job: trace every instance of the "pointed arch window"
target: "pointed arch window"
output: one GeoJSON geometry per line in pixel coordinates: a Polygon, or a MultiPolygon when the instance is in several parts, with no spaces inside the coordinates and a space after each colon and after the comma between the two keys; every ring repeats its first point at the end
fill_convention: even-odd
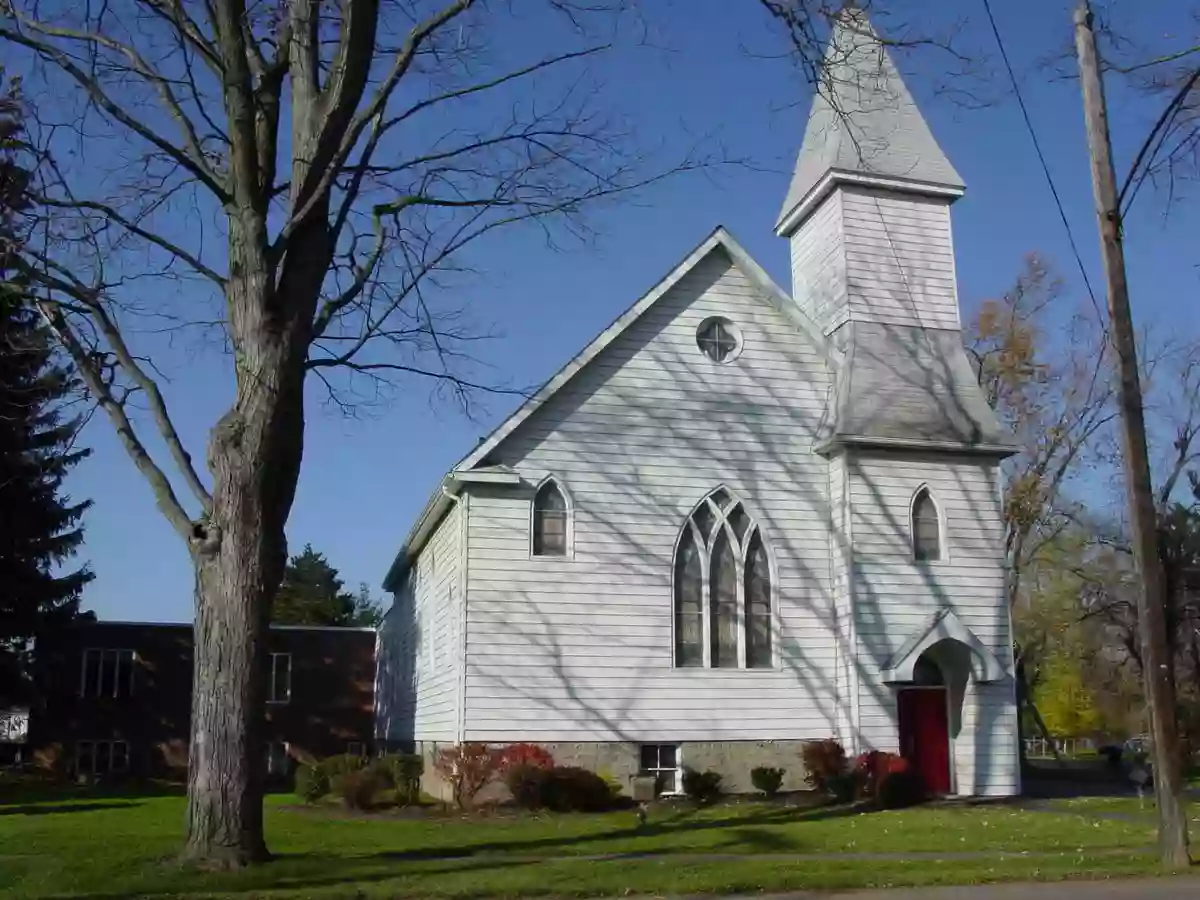
{"type": "Polygon", "coordinates": [[[553,478],[549,478],[540,485],[534,496],[531,527],[532,545],[532,556],[548,556],[565,557],[568,553],[568,540],[569,510],[566,498],[561,488],[553,478]]]}
{"type": "Polygon", "coordinates": [[[911,510],[911,527],[913,558],[918,561],[939,561],[942,557],[942,539],[940,531],[940,518],[936,504],[928,488],[922,487],[917,492],[913,500],[911,510]]]}
{"type": "Polygon", "coordinates": [[[689,516],[677,545],[674,564],[675,663],[682,667],[745,668],[770,667],[773,663],[772,624],[773,588],[768,551],[760,528],[741,501],[724,488],[719,488],[706,497],[689,516]]]}

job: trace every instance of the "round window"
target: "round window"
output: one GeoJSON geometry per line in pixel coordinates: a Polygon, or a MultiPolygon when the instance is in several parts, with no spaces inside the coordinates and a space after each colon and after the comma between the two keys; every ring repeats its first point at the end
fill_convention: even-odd
{"type": "Polygon", "coordinates": [[[697,331],[697,345],[704,354],[715,362],[724,363],[733,360],[741,350],[741,334],[737,327],[728,319],[721,317],[712,317],[703,321],[697,331]]]}

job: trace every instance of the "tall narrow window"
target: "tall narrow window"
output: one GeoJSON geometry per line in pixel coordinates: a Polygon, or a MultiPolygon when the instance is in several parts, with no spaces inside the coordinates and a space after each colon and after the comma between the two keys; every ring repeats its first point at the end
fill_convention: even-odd
{"type": "Polygon", "coordinates": [[[268,686],[268,702],[281,704],[290,702],[291,692],[291,653],[270,653],[270,678],[268,686]]]}
{"type": "Polygon", "coordinates": [[[767,549],[759,526],[740,501],[725,488],[718,488],[700,503],[685,524],[674,558],[675,663],[681,667],[707,666],[716,668],[765,667],[772,666],[772,586],[767,549]]]}
{"type": "Polygon", "coordinates": [[[534,498],[532,524],[532,555],[537,556],[567,556],[567,522],[568,512],[565,498],[561,490],[553,480],[547,480],[537,491],[534,498]]]}
{"type": "Polygon", "coordinates": [[[676,555],[675,568],[675,621],[676,665],[681,666],[704,666],[703,629],[703,574],[700,548],[693,532],[690,528],[684,532],[676,555]]]}
{"type": "Polygon", "coordinates": [[[134,676],[136,655],[133,650],[107,648],[86,648],[83,652],[83,660],[80,691],[81,697],[109,697],[118,698],[132,695],[134,690],[134,676]]]}
{"type": "Polygon", "coordinates": [[[936,561],[941,559],[941,544],[938,511],[931,495],[927,488],[921,488],[915,497],[912,506],[912,520],[911,527],[914,560],[922,561],[936,561]]]}
{"type": "Polygon", "coordinates": [[[772,663],[771,636],[771,586],[768,559],[760,534],[756,532],[751,538],[746,555],[745,578],[746,618],[745,632],[746,636],[746,666],[752,668],[770,667],[772,663]]]}
{"type": "Polygon", "coordinates": [[[712,549],[710,595],[712,630],[711,660],[713,667],[734,668],[738,667],[738,639],[737,618],[738,608],[737,585],[737,567],[729,535],[722,529],[718,533],[712,549]]]}

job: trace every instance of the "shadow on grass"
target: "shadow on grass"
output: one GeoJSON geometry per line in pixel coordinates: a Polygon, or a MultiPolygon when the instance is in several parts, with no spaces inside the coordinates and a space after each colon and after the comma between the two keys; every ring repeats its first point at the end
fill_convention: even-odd
{"type": "Polygon", "coordinates": [[[63,783],[47,783],[31,781],[0,783],[0,806],[36,804],[93,800],[135,800],[166,796],[183,796],[186,792],[185,785],[173,782],[148,781],[103,783],[83,786],[63,783]]]}
{"type": "Polygon", "coordinates": [[[27,816],[72,813],[83,813],[99,811],[135,807],[141,804],[130,800],[121,800],[105,802],[93,802],[88,799],[81,802],[51,803],[40,803],[20,805],[11,805],[0,807],[0,816],[20,815],[27,816]]]}
{"type": "MultiPolygon", "coordinates": [[[[794,841],[762,831],[758,826],[766,826],[815,821],[866,814],[875,810],[858,807],[838,806],[800,811],[785,807],[762,811],[752,815],[738,815],[699,818],[697,811],[683,810],[662,821],[653,821],[643,825],[634,824],[605,831],[528,839],[494,840],[463,844],[457,847],[438,847],[399,851],[383,851],[372,855],[376,858],[399,860],[468,859],[476,856],[492,854],[531,854],[583,844],[598,844],[594,856],[624,856],[624,851],[604,848],[604,842],[626,838],[647,839],[716,830],[747,833],[753,836],[747,839],[755,848],[780,849],[797,850],[794,841]]],[[[670,853],[678,848],[653,848],[650,852],[670,853]]],[[[731,838],[728,843],[740,843],[741,834],[731,838]]]]}
{"type": "MultiPolygon", "coordinates": [[[[423,866],[416,868],[399,864],[384,866],[368,857],[353,858],[299,855],[281,855],[271,863],[238,874],[209,876],[181,869],[176,863],[165,863],[163,869],[175,869],[159,885],[150,881],[144,885],[118,892],[72,893],[48,896],[45,900],[127,900],[131,897],[178,897],[250,894],[257,895],[264,891],[288,891],[343,887],[347,888],[409,877],[432,877],[507,870],[535,864],[527,860],[498,859],[448,862],[446,866],[423,866]],[[290,864],[304,862],[299,871],[290,869],[290,864]]],[[[486,886],[477,891],[462,893],[462,898],[491,896],[486,886]]]]}

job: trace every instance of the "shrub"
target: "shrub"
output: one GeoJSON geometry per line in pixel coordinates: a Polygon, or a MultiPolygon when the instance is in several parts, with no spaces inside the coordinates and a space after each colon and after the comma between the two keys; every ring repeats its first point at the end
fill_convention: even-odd
{"type": "Polygon", "coordinates": [[[542,770],[542,805],[556,812],[602,812],[612,808],[613,798],[608,784],[595,772],[579,767],[557,766],[549,770],[542,770]]]}
{"type": "Polygon", "coordinates": [[[774,767],[757,767],[751,770],[751,781],[754,787],[769,797],[774,797],[780,790],[786,769],[774,767]]]}
{"type": "Polygon", "coordinates": [[[347,808],[357,810],[371,810],[381,785],[375,769],[367,768],[342,773],[336,776],[331,783],[333,790],[340,798],[347,808]]]}
{"type": "Polygon", "coordinates": [[[362,756],[347,754],[338,754],[326,758],[319,763],[318,767],[330,782],[341,775],[362,770],[367,767],[369,760],[362,756]]]}
{"type": "Polygon", "coordinates": [[[830,793],[829,779],[845,774],[849,768],[845,751],[841,744],[832,738],[827,740],[807,741],[802,746],[802,757],[806,772],[805,779],[806,783],[815,790],[830,793]]]}
{"type": "Polygon", "coordinates": [[[625,786],[618,777],[607,771],[601,770],[596,774],[604,781],[608,788],[610,796],[614,802],[622,798],[624,794],[625,786]]]}
{"type": "Polygon", "coordinates": [[[887,776],[909,770],[909,762],[898,755],[884,751],[869,751],[856,758],[854,769],[859,784],[860,794],[865,797],[874,799],[879,797],[881,784],[887,776]]]}
{"type": "Polygon", "coordinates": [[[295,794],[307,804],[314,804],[329,792],[330,788],[329,779],[319,767],[310,765],[302,765],[295,771],[295,794]]]}
{"type": "Polygon", "coordinates": [[[540,809],[547,805],[547,787],[552,770],[529,764],[512,766],[504,774],[504,780],[516,805],[521,808],[531,810],[540,809]]]}
{"type": "Polygon", "coordinates": [[[384,773],[387,783],[395,789],[397,803],[403,805],[416,804],[420,798],[420,781],[424,773],[424,760],[419,754],[389,754],[380,758],[376,765],[384,773]]]}
{"type": "Polygon", "coordinates": [[[846,772],[826,779],[826,790],[837,803],[848,803],[854,800],[860,792],[858,776],[853,772],[846,772]]]}
{"type": "Polygon", "coordinates": [[[469,807],[478,793],[494,779],[498,771],[499,754],[481,743],[465,743],[443,748],[438,751],[434,764],[435,771],[451,786],[455,805],[462,810],[469,807]]]}
{"type": "Polygon", "coordinates": [[[498,752],[498,767],[502,775],[514,768],[521,766],[530,766],[542,769],[549,769],[554,768],[555,762],[552,755],[541,746],[529,743],[518,743],[501,748],[498,752]]]}
{"type": "Polygon", "coordinates": [[[917,805],[925,799],[926,794],[924,782],[919,773],[909,768],[899,771],[890,772],[883,777],[879,785],[877,801],[884,809],[899,809],[917,805]]]}
{"type": "Polygon", "coordinates": [[[1118,745],[1107,745],[1100,748],[1098,752],[1105,760],[1106,765],[1112,770],[1116,772],[1120,771],[1123,760],[1123,748],[1118,745]]]}
{"type": "Polygon", "coordinates": [[[713,802],[720,796],[722,776],[713,770],[708,770],[701,772],[688,768],[684,768],[682,780],[684,793],[691,799],[702,804],[707,804],[713,802]]]}

